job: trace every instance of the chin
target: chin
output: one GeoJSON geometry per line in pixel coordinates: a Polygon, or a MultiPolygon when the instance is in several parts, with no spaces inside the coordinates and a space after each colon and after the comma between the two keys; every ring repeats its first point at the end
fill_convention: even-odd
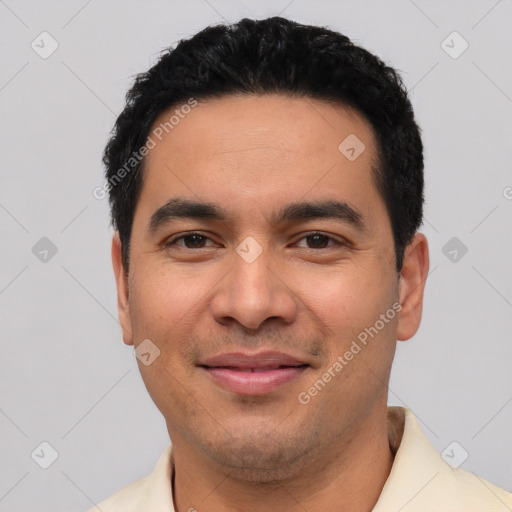
{"type": "Polygon", "coordinates": [[[273,435],[267,426],[266,430],[258,432],[246,429],[232,436],[227,436],[224,430],[224,440],[201,442],[203,451],[233,479],[246,482],[266,484],[270,484],[289,479],[302,472],[307,465],[308,454],[311,454],[311,442],[302,434],[300,438],[291,434],[287,436],[280,432],[273,435]]]}

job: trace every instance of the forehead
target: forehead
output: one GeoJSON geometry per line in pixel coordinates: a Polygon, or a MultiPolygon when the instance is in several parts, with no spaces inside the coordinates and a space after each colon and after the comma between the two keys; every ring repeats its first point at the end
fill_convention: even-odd
{"type": "Polygon", "coordinates": [[[372,168],[376,161],[375,138],[370,124],[355,111],[341,104],[333,104],[308,98],[300,98],[277,95],[243,95],[218,98],[199,102],[192,109],[177,105],[160,115],[154,124],[150,135],[156,144],[146,157],[143,185],[140,202],[151,201],[153,208],[162,205],[173,195],[217,201],[225,206],[241,207],[247,210],[258,207],[253,200],[258,200],[260,206],[268,206],[287,199],[321,199],[337,191],[347,199],[361,202],[368,195],[375,197],[377,193],[373,180],[372,168]]]}
{"type": "Polygon", "coordinates": [[[157,118],[152,128],[157,145],[148,156],[149,163],[172,149],[179,150],[181,159],[189,157],[196,158],[203,155],[220,157],[224,154],[232,153],[230,159],[236,158],[236,152],[256,150],[287,151],[297,156],[325,150],[325,156],[340,156],[338,147],[340,142],[350,135],[354,135],[365,142],[367,157],[371,156],[375,142],[372,127],[358,112],[347,106],[313,99],[269,94],[265,95],[235,95],[200,101],[191,109],[186,102],[172,107],[157,118]]]}

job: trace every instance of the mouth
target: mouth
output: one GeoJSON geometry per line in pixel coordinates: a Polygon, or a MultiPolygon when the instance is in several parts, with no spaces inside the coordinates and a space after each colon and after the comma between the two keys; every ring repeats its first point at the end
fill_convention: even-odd
{"type": "Polygon", "coordinates": [[[200,366],[216,384],[236,394],[245,395],[263,395],[278,389],[300,377],[310,365],[285,353],[273,352],[266,352],[252,355],[240,353],[221,354],[207,360],[200,366]]]}

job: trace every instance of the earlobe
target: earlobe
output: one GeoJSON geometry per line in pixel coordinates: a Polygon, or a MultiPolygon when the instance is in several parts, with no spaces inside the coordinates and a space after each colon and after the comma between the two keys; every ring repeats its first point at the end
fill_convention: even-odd
{"type": "Polygon", "coordinates": [[[400,273],[399,294],[399,298],[402,308],[399,315],[397,333],[397,340],[404,341],[410,339],[417,331],[421,321],[424,289],[429,267],[429,262],[428,243],[426,238],[422,233],[417,233],[405,251],[403,265],[400,273]]]}
{"type": "Polygon", "coordinates": [[[117,293],[118,314],[120,323],[123,333],[123,340],[126,345],[133,345],[133,340],[129,304],[129,295],[128,280],[122,259],[121,242],[118,231],[116,231],[113,236],[112,243],[112,261],[114,273],[116,281],[117,293]]]}

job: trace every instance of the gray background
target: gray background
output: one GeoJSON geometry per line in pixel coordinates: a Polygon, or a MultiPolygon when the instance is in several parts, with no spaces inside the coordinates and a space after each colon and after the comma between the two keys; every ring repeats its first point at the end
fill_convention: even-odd
{"type": "MultiPolygon", "coordinates": [[[[423,229],[431,245],[431,275],[427,283],[423,324],[413,340],[399,344],[390,386],[390,403],[410,407],[440,453],[455,440],[455,458],[469,454],[462,467],[512,491],[512,322],[512,183],[510,146],[512,139],[511,27],[512,1],[466,1],[254,1],[192,0],[185,2],[72,0],[67,2],[0,0],[0,106],[1,110],[0,267],[1,354],[0,363],[0,511],[80,511],[150,471],[169,440],[163,419],[145,392],[131,347],[123,345],[117,318],[115,287],[110,260],[110,230],[107,201],[94,198],[93,189],[103,184],[100,154],[134,74],[154,64],[160,50],[214,22],[279,14],[303,22],[327,25],[344,33],[402,71],[424,136],[427,192],[426,219],[423,229]],[[455,30],[470,44],[457,59],[447,54],[441,43],[455,30]],[[47,448],[40,460],[30,455],[45,440],[58,452],[58,459],[46,470],[35,463],[51,456],[47,448]],[[60,47],[45,60],[30,47],[33,40],[48,51],[52,42],[38,35],[46,30],[60,47]],[[49,238],[58,250],[43,257],[46,241],[33,248],[43,236],[49,238]]],[[[464,43],[452,37],[445,42],[457,54],[464,43]]]]}

